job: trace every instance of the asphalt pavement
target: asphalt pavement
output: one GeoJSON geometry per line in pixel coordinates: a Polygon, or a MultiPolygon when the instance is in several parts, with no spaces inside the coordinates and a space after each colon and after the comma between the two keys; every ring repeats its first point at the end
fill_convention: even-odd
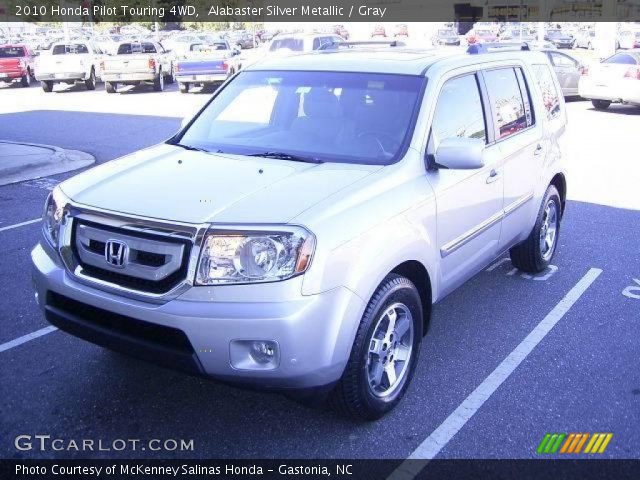
{"type": "MultiPolygon", "coordinates": [[[[4,458],[159,457],[192,458],[405,458],[438,439],[436,458],[539,458],[536,449],[546,432],[612,432],[612,441],[600,458],[640,458],[640,355],[640,270],[637,142],[640,129],[640,109],[619,105],[606,112],[595,111],[587,101],[570,102],[568,135],[574,155],[570,162],[569,201],[560,236],[560,247],[551,269],[536,277],[524,276],[502,258],[434,307],[432,322],[424,342],[414,382],[400,406],[377,423],[357,424],[326,410],[304,407],[275,394],[245,391],[157,367],[103,349],[56,330],[4,350],[1,346],[48,326],[32,298],[29,251],[38,240],[40,229],[38,222],[22,224],[39,218],[48,190],[70,173],[0,187],[0,362],[0,423],[3,433],[0,454],[4,458]],[[61,438],[125,438],[194,439],[193,451],[153,452],[147,450],[87,452],[17,451],[12,439],[19,434],[47,434],[61,438]],[[515,365],[512,361],[525,339],[551,319],[554,327],[528,345],[532,349],[515,365]],[[463,404],[465,408],[464,421],[456,417],[457,429],[440,429],[463,404]],[[574,293],[588,275],[594,276],[579,295],[574,293]],[[479,386],[491,392],[478,400],[479,386]]],[[[3,139],[52,145],[89,152],[100,163],[164,140],[179,127],[181,116],[205,103],[207,95],[144,91],[108,96],[101,87],[95,92],[46,93],[34,88],[0,90],[0,131],[3,139]]]]}

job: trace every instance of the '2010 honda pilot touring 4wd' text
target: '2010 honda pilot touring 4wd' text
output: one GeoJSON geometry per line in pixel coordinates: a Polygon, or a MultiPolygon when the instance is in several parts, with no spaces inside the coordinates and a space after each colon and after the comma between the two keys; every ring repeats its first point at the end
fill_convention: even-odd
{"type": "Polygon", "coordinates": [[[236,75],[221,87],[203,109],[167,142],[99,166],[61,183],[46,200],[42,240],[32,252],[37,298],[49,322],[69,333],[107,347],[173,367],[234,383],[329,397],[333,403],[355,418],[374,419],[399,403],[413,377],[431,306],[507,250],[515,266],[530,273],[545,270],[556,250],[566,194],[562,149],[566,118],[560,87],[543,53],[512,51],[471,54],[450,54],[394,48],[362,50],[355,48],[268,59],[236,75]]]}

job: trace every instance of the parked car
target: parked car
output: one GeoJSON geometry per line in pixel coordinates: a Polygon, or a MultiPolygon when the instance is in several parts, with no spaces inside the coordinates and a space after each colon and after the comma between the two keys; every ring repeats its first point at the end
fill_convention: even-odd
{"type": "Polygon", "coordinates": [[[229,74],[229,60],[239,51],[232,48],[226,40],[220,39],[211,44],[196,43],[191,45],[190,53],[181,58],[176,61],[175,70],[175,78],[179,85],[180,92],[185,93],[189,92],[190,88],[195,85],[205,87],[218,86],[226,80],[229,74]]]}
{"type": "Polygon", "coordinates": [[[254,37],[252,33],[244,31],[236,31],[229,34],[228,40],[231,45],[235,45],[242,49],[250,49],[254,47],[254,37]]]}
{"type": "Polygon", "coordinates": [[[594,49],[595,43],[595,31],[591,30],[586,31],[582,31],[577,34],[575,40],[575,48],[585,48],[590,50],[594,49]]]}
{"type": "Polygon", "coordinates": [[[23,44],[6,44],[0,46],[0,82],[19,82],[22,87],[29,87],[34,75],[34,68],[36,55],[29,47],[23,44]]]}
{"type": "Polygon", "coordinates": [[[109,54],[116,54],[119,43],[125,40],[124,36],[118,35],[99,35],[94,38],[94,41],[104,53],[109,54]]]}
{"type": "Polygon", "coordinates": [[[558,78],[564,97],[574,97],[579,95],[578,86],[580,78],[586,67],[585,67],[575,58],[565,53],[556,50],[544,49],[544,53],[548,56],[551,63],[558,78]]]}
{"type": "Polygon", "coordinates": [[[432,38],[432,43],[434,46],[438,46],[442,45],[447,46],[460,46],[460,38],[456,30],[449,28],[444,29],[438,29],[436,33],[432,38]]]}
{"type": "Polygon", "coordinates": [[[341,24],[337,24],[339,25],[335,25],[332,27],[333,33],[339,36],[343,39],[345,40],[349,40],[350,36],[349,31],[341,24]]]}
{"type": "Polygon", "coordinates": [[[55,83],[74,84],[81,81],[88,90],[94,90],[98,79],[101,75],[101,63],[103,56],[102,51],[91,42],[83,41],[73,41],[68,43],[62,42],[54,43],[51,48],[50,53],[38,55],[35,67],[36,79],[41,82],[42,89],[46,92],[51,92],[55,83]]]}
{"type": "Polygon", "coordinates": [[[383,25],[377,24],[379,25],[375,25],[373,30],[371,34],[371,38],[386,38],[387,36],[385,27],[383,25]]]}
{"type": "Polygon", "coordinates": [[[319,33],[315,34],[280,34],[271,41],[268,50],[268,55],[297,52],[308,52],[321,49],[327,45],[335,43],[339,43],[344,41],[343,37],[330,33],[319,33]]]}
{"type": "Polygon", "coordinates": [[[554,44],[558,48],[572,48],[574,44],[574,39],[569,35],[562,32],[562,30],[556,29],[554,30],[548,30],[544,36],[544,40],[548,41],[554,44]]]}
{"type": "Polygon", "coordinates": [[[616,41],[616,45],[618,49],[629,49],[640,48],[640,30],[623,30],[618,33],[616,41]]]}
{"type": "Polygon", "coordinates": [[[579,96],[591,100],[594,107],[601,110],[606,109],[613,103],[626,103],[640,106],[640,49],[633,49],[619,52],[597,64],[591,65],[584,70],[579,82],[579,96]]]}
{"type": "Polygon", "coordinates": [[[397,24],[394,29],[394,37],[407,38],[409,37],[409,30],[408,25],[403,23],[404,24],[397,24]]]}
{"type": "Polygon", "coordinates": [[[467,33],[466,38],[468,44],[482,43],[492,43],[497,41],[498,39],[497,35],[494,30],[488,29],[472,29],[467,33]]]}
{"type": "Polygon", "coordinates": [[[387,48],[383,52],[344,50],[265,59],[258,67],[243,70],[215,94],[206,106],[169,141],[91,169],[59,184],[45,202],[42,238],[31,254],[36,298],[48,321],[67,332],[106,347],[177,368],[231,382],[320,398],[328,393],[341,411],[359,419],[377,419],[399,404],[414,375],[433,302],[438,302],[509,249],[513,265],[526,272],[544,272],[557,249],[566,191],[563,149],[566,115],[560,89],[546,56],[539,52],[501,52],[473,55],[421,56],[387,48]]]}
{"type": "Polygon", "coordinates": [[[152,83],[154,91],[163,91],[165,83],[174,83],[173,56],[157,42],[146,41],[148,42],[124,42],[119,44],[116,55],[105,57],[102,66],[102,75],[107,93],[116,93],[119,85],[138,85],[142,83],[152,83]]]}

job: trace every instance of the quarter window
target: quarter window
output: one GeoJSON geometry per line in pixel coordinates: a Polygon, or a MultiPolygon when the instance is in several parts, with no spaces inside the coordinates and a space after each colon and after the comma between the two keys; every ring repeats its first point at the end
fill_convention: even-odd
{"type": "Polygon", "coordinates": [[[487,140],[485,122],[482,103],[475,74],[471,74],[449,80],[445,83],[440,93],[437,103],[432,124],[428,153],[434,155],[440,141],[452,137],[473,138],[487,140]]]}
{"type": "Polygon", "coordinates": [[[553,75],[549,66],[541,64],[531,65],[538,85],[542,93],[543,103],[549,119],[557,118],[560,114],[560,103],[558,91],[555,83],[553,79],[553,75]]]}
{"type": "Polygon", "coordinates": [[[501,139],[506,138],[525,129],[531,125],[532,119],[528,118],[524,100],[514,68],[503,68],[485,71],[484,74],[488,93],[492,107],[492,112],[494,123],[496,130],[496,138],[501,139]]]}

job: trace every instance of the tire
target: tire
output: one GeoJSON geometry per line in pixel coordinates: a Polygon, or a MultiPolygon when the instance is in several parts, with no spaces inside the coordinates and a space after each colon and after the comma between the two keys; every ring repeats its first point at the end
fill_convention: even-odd
{"type": "Polygon", "coordinates": [[[179,85],[179,89],[181,93],[188,93],[189,91],[190,86],[189,83],[184,82],[180,82],[179,85]]]}
{"type": "Polygon", "coordinates": [[[592,100],[592,105],[598,110],[605,110],[611,105],[611,101],[605,100],[592,100]]]}
{"type": "Polygon", "coordinates": [[[87,90],[95,90],[96,86],[96,80],[95,71],[92,67],[89,78],[84,81],[87,90]]]}
{"type": "Polygon", "coordinates": [[[48,92],[46,93],[52,92],[53,88],[53,81],[42,81],[41,84],[41,86],[44,92],[48,92]]]}
{"type": "Polygon", "coordinates": [[[414,284],[407,278],[391,273],[383,281],[373,295],[366,308],[357,331],[349,359],[341,378],[329,397],[329,404],[336,410],[344,415],[360,421],[368,421],[378,419],[391,410],[401,401],[412,379],[419,355],[422,338],[423,310],[419,293],[414,284]],[[389,331],[390,318],[388,312],[396,312],[395,326],[405,329],[403,334],[389,331]],[[393,355],[407,356],[403,363],[394,360],[393,355]],[[397,381],[392,382],[386,371],[393,371],[397,381]],[[393,338],[394,333],[399,337],[393,338]]]}
{"type": "Polygon", "coordinates": [[[27,69],[27,71],[25,75],[21,77],[20,83],[22,87],[29,87],[31,83],[31,73],[29,69],[27,69]]]}
{"type": "Polygon", "coordinates": [[[175,81],[174,71],[172,65],[170,72],[168,76],[166,76],[165,81],[168,84],[173,84],[175,81]]]}
{"type": "Polygon", "coordinates": [[[545,194],[533,228],[528,238],[523,242],[510,250],[510,257],[513,265],[520,270],[529,273],[540,273],[547,268],[556,252],[559,238],[562,212],[562,205],[560,196],[555,186],[550,184],[545,194]],[[543,235],[545,241],[543,245],[543,235]]]}
{"type": "Polygon", "coordinates": [[[155,77],[153,85],[153,90],[159,92],[164,90],[164,78],[162,70],[161,69],[156,77],[155,77]]]}
{"type": "Polygon", "coordinates": [[[105,89],[107,93],[116,93],[117,91],[117,84],[116,82],[112,82],[106,81],[105,84],[105,89]]]}

